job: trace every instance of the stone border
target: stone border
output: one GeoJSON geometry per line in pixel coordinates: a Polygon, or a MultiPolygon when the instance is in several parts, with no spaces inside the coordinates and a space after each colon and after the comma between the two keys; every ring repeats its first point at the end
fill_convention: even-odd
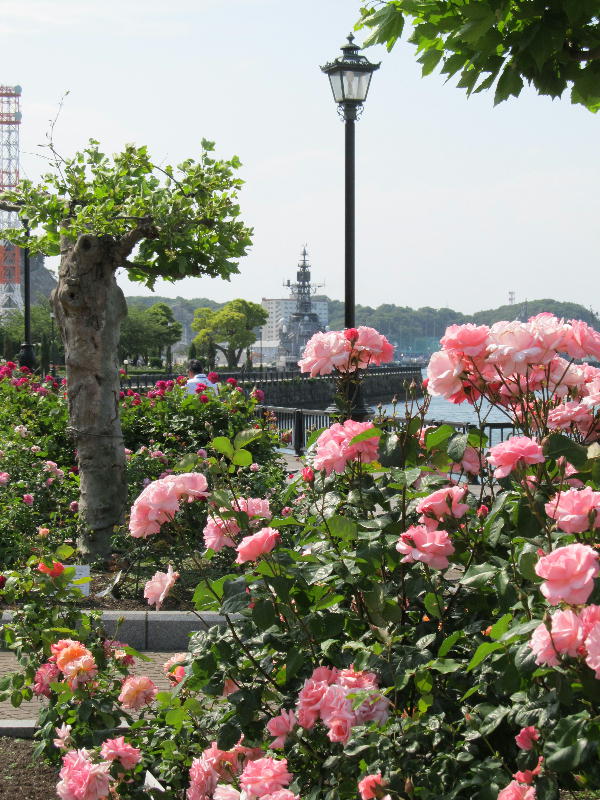
{"type": "MultiPolygon", "coordinates": [[[[189,611],[129,611],[107,610],[102,612],[102,619],[108,634],[124,642],[139,651],[173,652],[180,650],[187,650],[190,634],[206,629],[212,626],[225,624],[224,617],[214,612],[206,612],[199,614],[189,611]]],[[[12,611],[5,611],[2,615],[2,622],[12,619],[12,611]]]]}

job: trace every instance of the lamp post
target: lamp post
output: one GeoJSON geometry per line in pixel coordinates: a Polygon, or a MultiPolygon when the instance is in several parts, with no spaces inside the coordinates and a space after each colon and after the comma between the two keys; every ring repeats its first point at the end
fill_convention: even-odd
{"type": "MultiPolygon", "coordinates": [[[[359,54],[360,47],[354,43],[354,38],[351,33],[347,38],[347,43],[341,47],[342,56],[322,66],[321,70],[328,75],[334,99],[338,106],[338,111],[345,124],[345,281],[344,322],[346,328],[355,328],[355,122],[359,117],[368,92],[373,72],[379,68],[380,64],[370,63],[367,58],[359,54]]],[[[354,400],[352,411],[352,419],[365,419],[369,413],[363,402],[359,384],[354,400]]]]}
{"type": "MultiPolygon", "coordinates": [[[[30,258],[29,245],[23,248],[23,269],[24,273],[23,282],[24,304],[24,341],[21,346],[21,349],[17,357],[20,365],[27,367],[32,371],[35,369],[36,363],[33,347],[31,341],[31,321],[30,317],[31,307],[30,276],[30,258]]],[[[28,241],[30,232],[28,219],[23,218],[22,221],[28,241]]]]}

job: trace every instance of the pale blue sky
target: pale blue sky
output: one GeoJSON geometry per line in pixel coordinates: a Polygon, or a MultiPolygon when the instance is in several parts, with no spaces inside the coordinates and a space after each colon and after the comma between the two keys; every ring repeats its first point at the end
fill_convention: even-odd
{"type": "MultiPolygon", "coordinates": [[[[343,298],[343,132],[327,81],[318,66],[335,57],[358,15],[359,0],[88,0],[2,0],[0,18],[3,56],[0,83],[23,85],[22,172],[33,179],[44,167],[35,155],[63,92],[70,91],[55,131],[57,147],[69,155],[93,136],[111,153],[127,142],[145,143],[158,161],[176,161],[197,154],[202,136],[216,141],[219,156],[239,155],[246,184],[239,196],[244,220],[255,228],[254,247],[230,283],[209,278],[157,285],[157,292],[173,296],[259,299],[282,295],[282,280],[292,277],[302,245],[307,243],[315,280],[325,281],[328,295],[343,298]]],[[[597,285],[600,233],[598,223],[598,118],[565,100],[553,102],[529,92],[494,109],[489,93],[470,98],[437,75],[421,78],[412,45],[402,42],[388,55],[382,47],[366,51],[371,60],[382,61],[357,130],[357,301],[367,304],[446,305],[465,311],[506,303],[509,289],[521,300],[550,296],[599,308],[597,285]]],[[[138,287],[121,278],[126,294],[142,293],[138,287]]]]}

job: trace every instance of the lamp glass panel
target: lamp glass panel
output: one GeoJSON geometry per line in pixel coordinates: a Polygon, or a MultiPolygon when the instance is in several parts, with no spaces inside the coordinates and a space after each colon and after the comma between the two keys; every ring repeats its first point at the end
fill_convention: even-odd
{"type": "Polygon", "coordinates": [[[350,70],[343,72],[343,85],[344,99],[361,102],[365,100],[367,95],[371,76],[371,73],[363,72],[357,72],[350,70]]]}
{"type": "Polygon", "coordinates": [[[329,73],[329,78],[335,102],[338,103],[342,102],[344,100],[342,82],[342,75],[338,72],[333,73],[329,73]]]}

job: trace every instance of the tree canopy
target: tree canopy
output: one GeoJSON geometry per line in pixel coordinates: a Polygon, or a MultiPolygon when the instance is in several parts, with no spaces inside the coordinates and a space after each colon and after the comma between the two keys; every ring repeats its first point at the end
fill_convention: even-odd
{"type": "Polygon", "coordinates": [[[385,44],[390,51],[403,33],[406,21],[413,26],[408,40],[415,45],[424,76],[430,74],[439,65],[448,78],[458,74],[458,86],[470,94],[494,88],[494,105],[519,94],[525,83],[532,85],[539,94],[560,97],[569,88],[572,103],[581,104],[594,113],[600,108],[600,18],[597,0],[370,0],[361,10],[361,18],[357,26],[372,29],[364,45],[385,44]]]}
{"type": "Polygon", "coordinates": [[[243,350],[251,346],[256,340],[256,334],[255,329],[265,323],[268,317],[268,313],[261,305],[242,299],[236,299],[226,304],[222,309],[215,311],[209,308],[200,308],[196,310],[192,324],[192,329],[197,332],[194,342],[198,350],[199,354],[208,356],[210,361],[210,351],[214,348],[225,356],[229,368],[237,368],[243,350]]]}

